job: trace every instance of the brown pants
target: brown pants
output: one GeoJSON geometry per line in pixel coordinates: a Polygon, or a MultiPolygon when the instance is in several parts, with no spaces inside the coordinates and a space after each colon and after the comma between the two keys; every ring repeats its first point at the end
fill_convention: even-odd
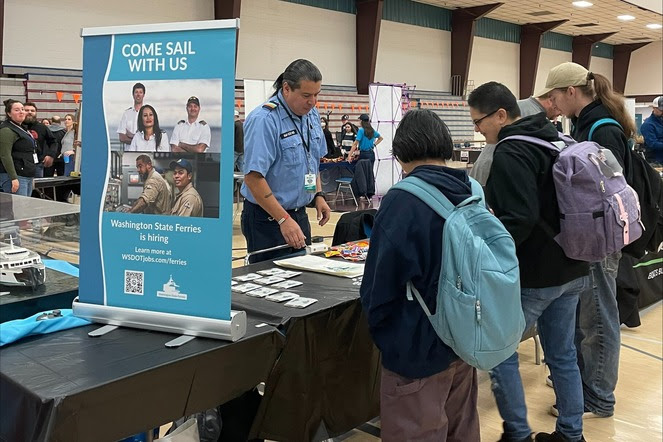
{"type": "Polygon", "coordinates": [[[381,437],[384,442],[394,441],[469,442],[480,441],[480,430],[477,403],[478,388],[476,370],[461,360],[456,360],[444,371],[424,379],[409,379],[383,368],[381,382],[381,437]]]}

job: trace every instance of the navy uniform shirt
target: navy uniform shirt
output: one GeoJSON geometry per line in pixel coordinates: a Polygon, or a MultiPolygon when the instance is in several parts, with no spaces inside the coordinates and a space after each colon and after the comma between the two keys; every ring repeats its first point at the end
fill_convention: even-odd
{"type": "MultiPolygon", "coordinates": [[[[251,112],[244,123],[245,142],[244,163],[243,173],[258,172],[265,178],[273,194],[284,209],[291,210],[310,204],[314,194],[306,192],[304,185],[305,175],[309,173],[318,174],[320,158],[326,154],[326,144],[320,123],[320,115],[315,107],[306,116],[299,117],[290,110],[283,107],[288,105],[279,90],[278,97],[274,96],[264,105],[251,112]],[[303,139],[309,145],[310,153],[305,150],[303,139]]],[[[240,192],[250,203],[259,204],[244,183],[240,192]]]]}

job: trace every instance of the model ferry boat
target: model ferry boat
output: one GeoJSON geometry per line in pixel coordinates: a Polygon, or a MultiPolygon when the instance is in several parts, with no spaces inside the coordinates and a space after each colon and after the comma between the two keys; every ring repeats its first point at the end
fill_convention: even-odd
{"type": "Polygon", "coordinates": [[[34,288],[45,283],[45,267],[40,257],[37,253],[20,246],[15,246],[11,237],[9,244],[0,242],[0,285],[13,286],[25,286],[34,288]]]}

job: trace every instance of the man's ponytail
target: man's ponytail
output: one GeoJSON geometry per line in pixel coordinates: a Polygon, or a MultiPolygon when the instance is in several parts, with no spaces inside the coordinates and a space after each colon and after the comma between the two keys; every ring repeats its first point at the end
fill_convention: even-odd
{"type": "Polygon", "coordinates": [[[278,77],[273,84],[273,89],[274,87],[275,91],[272,95],[272,97],[276,95],[281,88],[282,90],[284,75],[284,73],[281,73],[278,77]]]}

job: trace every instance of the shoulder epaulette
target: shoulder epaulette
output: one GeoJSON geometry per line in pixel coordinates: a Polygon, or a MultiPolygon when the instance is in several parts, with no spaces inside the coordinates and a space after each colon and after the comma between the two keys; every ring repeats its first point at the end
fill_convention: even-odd
{"type": "Polygon", "coordinates": [[[182,124],[185,123],[185,120],[181,119],[183,120],[178,121],[177,125],[178,124],[182,124]]]}
{"type": "Polygon", "coordinates": [[[206,121],[204,120],[200,120],[200,124],[203,125],[207,125],[206,121]]]}
{"type": "Polygon", "coordinates": [[[277,103],[269,101],[265,103],[264,103],[262,107],[267,109],[271,111],[272,110],[276,109],[278,107],[278,103],[277,103]]]}
{"type": "Polygon", "coordinates": [[[133,106],[130,106],[130,107],[125,110],[132,110],[133,108],[133,106]]]}

